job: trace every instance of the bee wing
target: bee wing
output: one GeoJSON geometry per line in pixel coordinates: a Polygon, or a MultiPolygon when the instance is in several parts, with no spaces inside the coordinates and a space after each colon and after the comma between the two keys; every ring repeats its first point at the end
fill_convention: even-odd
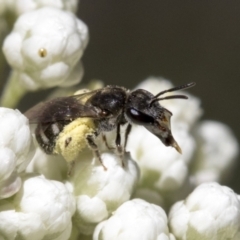
{"type": "Polygon", "coordinates": [[[39,118],[40,118],[41,114],[47,103],[48,102],[41,102],[37,104],[31,108],[27,110],[24,114],[29,120],[30,123],[37,123],[39,118]]]}
{"type": "Polygon", "coordinates": [[[89,92],[71,96],[67,97],[62,97],[51,100],[45,102],[41,102],[36,105],[28,110],[28,111],[23,114],[28,118],[30,123],[36,123],[41,122],[45,123],[49,122],[69,120],[75,119],[81,117],[87,117],[97,119],[104,117],[100,114],[102,110],[90,104],[86,104],[86,101],[93,96],[96,92],[101,90],[96,90],[89,92]]]}

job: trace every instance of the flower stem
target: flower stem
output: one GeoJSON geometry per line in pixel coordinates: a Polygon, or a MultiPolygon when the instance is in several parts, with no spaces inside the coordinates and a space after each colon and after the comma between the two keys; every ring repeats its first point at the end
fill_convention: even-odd
{"type": "Polygon", "coordinates": [[[10,74],[9,78],[5,86],[1,97],[0,98],[0,106],[12,108],[14,108],[16,107],[18,103],[25,94],[27,91],[20,83],[18,80],[17,75],[19,74],[17,74],[12,71],[10,74]]]}

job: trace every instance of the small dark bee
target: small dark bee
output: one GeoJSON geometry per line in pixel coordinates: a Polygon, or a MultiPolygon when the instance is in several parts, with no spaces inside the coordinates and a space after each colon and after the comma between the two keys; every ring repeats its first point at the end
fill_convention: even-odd
{"type": "Polygon", "coordinates": [[[108,147],[104,133],[116,129],[116,138],[115,142],[117,151],[121,156],[125,151],[125,149],[132,124],[135,124],[143,126],[162,141],[164,145],[173,147],[181,154],[181,149],[172,136],[171,129],[170,120],[172,113],[160,105],[158,101],[176,98],[187,99],[186,95],[174,95],[161,98],[160,96],[166,93],[193,87],[195,83],[188,84],[172,88],[161,92],[154,96],[153,94],[145,90],[141,89],[130,91],[123,87],[113,86],[108,86],[97,90],[85,92],[80,94],[67,97],[61,97],[38,104],[24,114],[29,118],[30,123],[36,123],[37,125],[35,132],[36,140],[44,151],[48,154],[53,154],[55,153],[63,155],[67,162],[71,162],[75,161],[80,151],[88,145],[93,151],[105,169],[106,169],[101,160],[99,150],[95,140],[98,135],[103,134],[103,139],[108,147]],[[123,147],[121,141],[120,128],[127,123],[123,147]]]}

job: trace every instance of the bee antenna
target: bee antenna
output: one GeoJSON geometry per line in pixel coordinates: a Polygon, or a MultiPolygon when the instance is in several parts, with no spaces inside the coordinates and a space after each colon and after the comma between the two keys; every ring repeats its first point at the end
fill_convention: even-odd
{"type": "Polygon", "coordinates": [[[174,99],[188,99],[188,97],[184,95],[171,95],[173,96],[169,96],[162,98],[156,98],[152,99],[152,101],[150,103],[150,108],[154,102],[163,100],[174,99]]]}
{"type": "Polygon", "coordinates": [[[154,95],[154,99],[160,96],[161,95],[162,95],[168,92],[171,92],[179,90],[187,89],[192,87],[196,85],[196,84],[195,82],[191,82],[191,83],[186,84],[172,88],[169,89],[161,92],[159,93],[155,96],[154,95]]]}
{"type": "Polygon", "coordinates": [[[187,89],[192,87],[196,85],[195,81],[190,83],[186,84],[165,90],[161,92],[154,96],[150,103],[150,108],[154,102],[163,100],[172,99],[177,99],[175,98],[182,99],[188,99],[188,97],[184,95],[177,95],[169,96],[162,98],[158,98],[159,96],[169,92],[171,92],[179,90],[187,89]]]}

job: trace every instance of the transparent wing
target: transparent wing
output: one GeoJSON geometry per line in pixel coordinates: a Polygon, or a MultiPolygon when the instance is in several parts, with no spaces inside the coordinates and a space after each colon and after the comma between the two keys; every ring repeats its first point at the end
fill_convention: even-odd
{"type": "Polygon", "coordinates": [[[36,105],[28,110],[28,111],[23,114],[28,118],[30,123],[36,123],[41,122],[45,123],[49,122],[60,121],[75,119],[81,117],[86,117],[98,119],[105,117],[101,115],[101,109],[91,105],[90,103],[86,103],[96,92],[102,90],[97,90],[89,92],[71,96],[67,97],[62,97],[51,100],[45,102],[41,102],[36,105]]]}

